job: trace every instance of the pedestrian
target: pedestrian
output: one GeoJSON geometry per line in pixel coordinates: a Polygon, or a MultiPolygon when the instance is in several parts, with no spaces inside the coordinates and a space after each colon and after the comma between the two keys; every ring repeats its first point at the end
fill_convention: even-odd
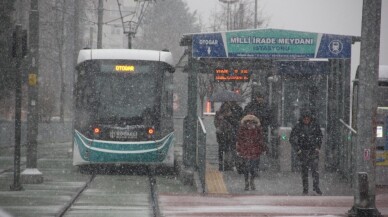
{"type": "Polygon", "coordinates": [[[235,102],[231,101],[227,101],[222,104],[220,108],[216,113],[214,120],[214,124],[216,128],[216,136],[218,144],[219,171],[232,170],[234,165],[236,136],[239,123],[242,113],[242,108],[235,102]]]}
{"type": "Polygon", "coordinates": [[[245,190],[256,190],[254,180],[258,175],[258,170],[260,159],[260,155],[267,151],[267,147],[264,141],[263,132],[261,126],[260,119],[253,115],[247,115],[242,118],[240,126],[238,132],[236,147],[237,154],[242,160],[242,171],[244,175],[245,183],[245,190]]]}
{"type": "Polygon", "coordinates": [[[268,135],[268,127],[272,125],[273,125],[273,115],[272,111],[269,106],[265,103],[264,95],[260,93],[256,93],[254,94],[253,94],[251,102],[250,102],[245,106],[243,114],[244,116],[250,114],[254,115],[255,116],[260,119],[261,124],[263,131],[264,139],[267,143],[268,139],[267,137],[268,135]]]}
{"type": "Polygon", "coordinates": [[[313,184],[313,189],[317,194],[322,195],[322,193],[319,187],[319,174],[318,170],[319,158],[319,154],[323,137],[322,132],[318,123],[312,114],[310,110],[306,110],[301,112],[301,114],[298,123],[292,128],[289,140],[299,159],[301,163],[301,172],[303,188],[303,194],[308,194],[309,185],[308,182],[308,172],[310,167],[312,172],[313,184]]]}
{"type": "Polygon", "coordinates": [[[229,167],[229,169],[233,169],[233,166],[236,166],[236,148],[237,134],[240,123],[241,117],[242,119],[243,110],[241,106],[239,106],[237,102],[233,101],[229,101],[228,103],[231,109],[231,114],[228,118],[228,119],[231,124],[232,128],[232,132],[230,140],[230,142],[227,147],[226,154],[228,160],[227,160],[229,167]]]}

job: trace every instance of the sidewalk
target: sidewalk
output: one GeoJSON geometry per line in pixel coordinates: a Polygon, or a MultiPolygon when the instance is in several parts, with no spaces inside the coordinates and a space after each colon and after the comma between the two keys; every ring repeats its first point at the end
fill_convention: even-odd
{"type": "MultiPolygon", "coordinates": [[[[231,195],[208,195],[204,196],[196,195],[174,195],[162,194],[159,199],[162,212],[165,216],[174,217],[202,217],[209,216],[213,217],[230,216],[236,217],[241,216],[253,216],[257,217],[264,216],[268,217],[271,216],[324,216],[328,217],[339,216],[347,216],[346,214],[350,209],[353,203],[353,196],[272,196],[250,195],[235,194],[231,195]]],[[[378,209],[383,216],[388,216],[388,195],[386,194],[377,196],[377,205],[378,209]]]]}
{"type": "MultiPolygon", "coordinates": [[[[339,178],[336,174],[328,173],[322,175],[321,180],[321,188],[323,195],[319,196],[310,190],[307,196],[302,195],[302,187],[299,173],[274,173],[270,171],[261,172],[260,177],[255,181],[257,190],[253,191],[243,191],[244,185],[243,176],[234,171],[218,172],[215,165],[208,165],[207,172],[207,188],[209,193],[204,195],[198,194],[186,194],[188,193],[177,194],[163,193],[159,194],[159,206],[162,214],[166,217],[239,217],[253,216],[258,217],[263,216],[267,217],[294,216],[294,217],[321,216],[331,217],[338,216],[347,216],[347,212],[351,209],[354,203],[353,193],[350,187],[339,178]]],[[[388,188],[378,188],[376,192],[376,206],[378,210],[384,217],[388,217],[388,188]]]]}
{"type": "MultiPolygon", "coordinates": [[[[333,173],[320,173],[320,185],[323,195],[318,197],[312,190],[312,181],[311,174],[309,175],[310,187],[309,195],[302,195],[302,185],[300,173],[294,172],[279,172],[272,170],[269,166],[263,164],[270,164],[270,160],[263,158],[261,164],[262,164],[259,178],[255,179],[256,190],[252,191],[244,191],[244,180],[243,176],[234,171],[219,172],[217,159],[213,156],[217,154],[217,144],[207,144],[207,186],[208,194],[204,195],[193,195],[181,194],[177,195],[167,194],[160,194],[160,205],[162,212],[165,216],[172,216],[176,217],[185,216],[291,216],[345,216],[353,205],[354,201],[353,191],[350,185],[343,180],[339,174],[333,173]]],[[[377,208],[383,215],[388,217],[388,188],[378,188],[376,192],[376,204],[377,208]]]]}
{"type": "MultiPolygon", "coordinates": [[[[13,182],[13,170],[0,174],[0,213],[2,213],[1,209],[11,214],[12,217],[24,217],[55,216],[73,196],[77,193],[78,189],[86,183],[88,176],[80,174],[75,172],[76,168],[72,167],[72,162],[67,153],[70,143],[60,143],[58,144],[39,144],[38,159],[39,157],[38,167],[44,176],[44,180],[42,184],[22,184],[23,190],[19,191],[10,191],[10,186],[13,182]]],[[[2,149],[0,155],[0,172],[6,169],[13,168],[13,149],[6,150],[2,149]]],[[[22,157],[21,162],[21,173],[25,168],[26,157],[22,157]]],[[[25,153],[25,147],[23,147],[21,156],[26,156],[25,153]]]]}

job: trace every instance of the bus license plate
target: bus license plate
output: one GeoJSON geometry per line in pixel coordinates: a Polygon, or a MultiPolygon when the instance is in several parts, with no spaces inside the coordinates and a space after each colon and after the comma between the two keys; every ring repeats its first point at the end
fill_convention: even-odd
{"type": "Polygon", "coordinates": [[[137,137],[137,132],[135,131],[120,131],[114,130],[110,132],[110,138],[115,139],[136,139],[137,137]]]}

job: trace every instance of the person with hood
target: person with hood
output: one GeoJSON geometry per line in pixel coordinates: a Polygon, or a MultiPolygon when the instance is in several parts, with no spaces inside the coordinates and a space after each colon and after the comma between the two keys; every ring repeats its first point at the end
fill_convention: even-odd
{"type": "Polygon", "coordinates": [[[289,141],[297,154],[298,158],[301,163],[301,170],[303,190],[303,194],[308,194],[309,185],[308,182],[308,172],[310,167],[312,172],[313,184],[313,189],[317,194],[322,195],[322,193],[319,187],[319,174],[318,170],[319,156],[322,140],[323,135],[319,125],[312,114],[310,110],[306,110],[302,112],[299,120],[297,124],[292,128],[289,141]]]}
{"type": "Polygon", "coordinates": [[[242,109],[236,102],[228,101],[223,103],[218,111],[216,112],[214,120],[214,124],[216,128],[216,136],[219,147],[218,148],[219,171],[232,170],[234,162],[235,149],[236,137],[237,131],[242,114],[242,109]]]}
{"type": "Polygon", "coordinates": [[[249,190],[249,186],[252,190],[256,190],[255,189],[254,179],[258,174],[258,168],[260,159],[260,155],[267,151],[267,146],[265,145],[262,128],[261,127],[260,121],[256,116],[252,115],[247,115],[242,118],[238,132],[236,147],[237,154],[242,160],[242,165],[245,182],[245,190],[249,190]]]}

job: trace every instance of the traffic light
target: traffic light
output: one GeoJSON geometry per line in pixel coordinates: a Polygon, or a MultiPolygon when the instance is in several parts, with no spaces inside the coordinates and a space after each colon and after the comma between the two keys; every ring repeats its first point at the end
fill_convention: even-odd
{"type": "Polygon", "coordinates": [[[27,30],[23,30],[22,33],[21,43],[22,49],[22,57],[23,57],[27,56],[28,52],[28,35],[27,30]]]}
{"type": "Polygon", "coordinates": [[[18,45],[17,40],[18,40],[17,37],[16,29],[15,29],[12,34],[12,41],[11,56],[14,58],[18,57],[17,56],[18,45]]]}
{"type": "Polygon", "coordinates": [[[23,30],[19,32],[19,28],[15,28],[12,34],[12,41],[11,56],[14,58],[18,57],[18,52],[21,52],[21,58],[25,57],[27,55],[28,51],[28,37],[27,30],[23,30]]]}

